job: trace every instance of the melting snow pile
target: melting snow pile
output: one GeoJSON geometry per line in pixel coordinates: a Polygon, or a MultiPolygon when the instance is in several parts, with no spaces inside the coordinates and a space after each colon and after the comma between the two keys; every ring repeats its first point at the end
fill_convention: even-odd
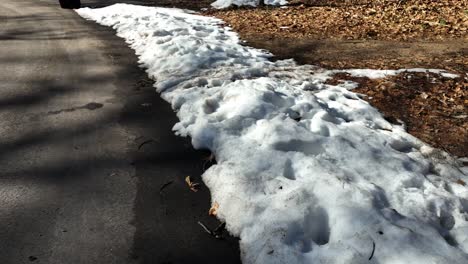
{"type": "MultiPolygon", "coordinates": [[[[226,8],[232,5],[239,6],[256,6],[259,4],[259,0],[217,0],[211,5],[214,7],[219,9],[226,8]]],[[[283,5],[287,4],[287,0],[264,0],[265,5],[283,5]]]]}
{"type": "Polygon", "coordinates": [[[226,222],[228,230],[240,238],[243,263],[468,263],[468,190],[462,183],[468,181],[467,168],[456,168],[456,160],[436,151],[405,132],[402,127],[390,124],[371,106],[345,87],[327,85],[322,82],[330,73],[312,66],[298,66],[291,60],[269,62],[267,52],[239,45],[238,36],[222,25],[222,21],[176,9],[155,8],[120,4],[100,9],[81,9],[76,11],[82,16],[117,30],[117,34],[128,42],[139,57],[141,65],[156,82],[155,87],[172,106],[181,121],[173,127],[177,134],[191,137],[194,147],[210,149],[215,155],[218,163],[204,173],[203,179],[212,192],[212,200],[219,204],[218,217],[226,222]]]}

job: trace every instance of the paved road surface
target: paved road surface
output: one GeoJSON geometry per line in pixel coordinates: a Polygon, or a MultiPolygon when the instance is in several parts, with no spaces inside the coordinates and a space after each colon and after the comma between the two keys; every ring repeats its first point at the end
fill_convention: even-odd
{"type": "Polygon", "coordinates": [[[88,263],[239,263],[239,251],[236,239],[215,240],[196,225],[199,220],[214,228],[218,223],[207,216],[210,200],[206,187],[197,193],[190,192],[184,184],[184,177],[189,174],[197,180],[202,171],[204,153],[193,151],[187,141],[174,136],[170,130],[176,119],[169,106],[158,97],[142,70],[138,69],[135,55],[111,30],[83,20],[72,11],[59,9],[58,1],[46,0],[1,0],[0,5],[0,264],[26,263],[71,264],[88,263]],[[161,193],[160,186],[172,181],[161,193]]]}

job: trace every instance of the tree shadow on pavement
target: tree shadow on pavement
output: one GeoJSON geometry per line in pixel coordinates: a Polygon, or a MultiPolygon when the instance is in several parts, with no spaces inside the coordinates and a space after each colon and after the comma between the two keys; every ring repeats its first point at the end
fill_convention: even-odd
{"type": "Polygon", "coordinates": [[[0,243],[0,263],[21,263],[37,259],[45,263],[240,263],[238,240],[227,235],[222,241],[211,237],[196,223],[200,221],[214,229],[220,222],[206,214],[211,204],[209,190],[203,185],[198,193],[191,192],[183,180],[189,175],[201,183],[205,153],[193,150],[189,141],[174,135],[171,129],[177,119],[169,104],[160,98],[143,70],[138,67],[136,56],[112,30],[71,15],[48,2],[38,1],[38,6],[57,9],[57,16],[51,12],[38,13],[35,17],[17,14],[8,17],[7,30],[0,33],[0,46],[7,47],[1,62],[2,67],[30,72],[31,76],[0,75],[0,184],[2,207],[0,214],[0,236],[5,243],[0,243]],[[23,52],[9,52],[21,44],[28,48],[27,43],[37,43],[37,48],[23,52]],[[90,39],[89,49],[75,49],[73,45],[84,39],[90,39]],[[133,216],[125,223],[117,213],[126,211],[133,216]],[[44,50],[48,46],[59,51],[51,54],[44,50]],[[90,103],[102,104],[102,107],[82,107],[90,103]],[[173,182],[161,193],[160,188],[169,182],[173,182]],[[134,231],[130,234],[119,233],[129,229],[134,231]]]}

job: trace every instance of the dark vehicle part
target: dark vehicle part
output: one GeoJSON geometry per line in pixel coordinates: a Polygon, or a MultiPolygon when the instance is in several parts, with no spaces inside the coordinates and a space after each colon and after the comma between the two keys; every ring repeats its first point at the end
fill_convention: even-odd
{"type": "Polygon", "coordinates": [[[67,9],[77,9],[81,7],[81,3],[80,0],[59,0],[60,4],[61,7],[67,9]]]}

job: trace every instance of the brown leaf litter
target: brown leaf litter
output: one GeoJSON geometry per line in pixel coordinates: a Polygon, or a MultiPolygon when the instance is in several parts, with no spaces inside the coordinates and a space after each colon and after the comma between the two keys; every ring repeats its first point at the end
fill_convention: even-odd
{"type": "Polygon", "coordinates": [[[445,0],[441,1],[421,0],[396,1],[392,0],[380,1],[359,1],[365,4],[338,4],[343,1],[328,1],[328,6],[319,5],[320,1],[292,1],[298,5],[281,8],[264,7],[260,8],[248,8],[221,10],[208,10],[204,14],[217,17],[223,20],[243,37],[249,35],[283,37],[304,38],[353,40],[359,39],[398,40],[425,39],[430,40],[436,40],[456,38],[462,38],[467,39],[468,27],[468,0],[445,0]]]}

